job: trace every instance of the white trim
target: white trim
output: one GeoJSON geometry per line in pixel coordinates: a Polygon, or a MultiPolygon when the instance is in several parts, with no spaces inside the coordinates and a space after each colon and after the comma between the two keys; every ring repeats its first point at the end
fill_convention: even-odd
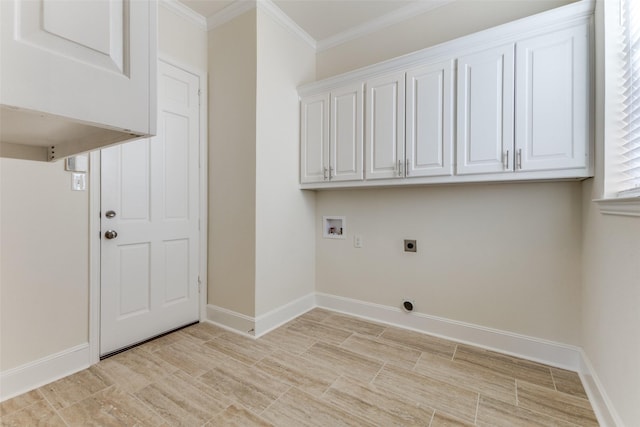
{"type": "Polygon", "coordinates": [[[194,74],[199,75],[200,87],[200,195],[199,199],[200,213],[199,221],[200,235],[200,264],[199,268],[200,284],[200,321],[206,319],[207,314],[206,310],[208,295],[208,205],[209,201],[208,192],[208,88],[208,76],[206,72],[198,72],[194,74]]]}
{"type": "Polygon", "coordinates": [[[409,68],[423,64],[428,61],[437,62],[484,50],[490,47],[513,42],[545,33],[578,25],[582,25],[591,19],[594,11],[595,1],[591,0],[584,0],[494,27],[423,49],[398,57],[314,82],[307,83],[298,87],[298,92],[300,96],[304,97],[344,86],[351,83],[370,79],[385,74],[398,71],[405,71],[409,68]]]}
{"type": "Polygon", "coordinates": [[[79,345],[45,357],[9,370],[0,373],[0,402],[27,392],[87,368],[92,364],[90,360],[90,347],[88,343],[79,345]]]}
{"type": "Polygon", "coordinates": [[[221,327],[248,336],[255,337],[254,329],[255,327],[255,318],[221,307],[211,304],[207,304],[207,321],[221,327]]]}
{"type": "Polygon", "coordinates": [[[255,8],[263,12],[285,28],[289,30],[300,38],[316,51],[317,47],[316,40],[305,31],[285,13],[271,0],[237,0],[217,13],[207,18],[207,30],[212,30],[255,8]]]}
{"type": "Polygon", "coordinates": [[[566,369],[577,371],[580,365],[580,348],[573,346],[500,330],[419,313],[407,313],[398,308],[328,294],[316,293],[316,301],[318,306],[324,308],[403,328],[420,332],[467,344],[566,369]]]}
{"type": "Polygon", "coordinates": [[[311,293],[296,300],[290,302],[282,306],[270,311],[255,318],[255,336],[257,338],[277,328],[291,320],[299,316],[316,307],[316,302],[315,293],[311,293]]]}
{"type": "Polygon", "coordinates": [[[609,198],[593,200],[599,207],[601,213],[606,214],[628,216],[640,216],[640,197],[621,197],[619,198],[609,198]]]}
{"type": "Polygon", "coordinates": [[[592,365],[584,350],[581,350],[581,365],[578,371],[589,400],[601,427],[612,427],[624,425],[607,394],[592,365]]]}
{"type": "Polygon", "coordinates": [[[100,214],[101,208],[101,151],[97,150],[90,153],[89,192],[89,311],[89,335],[90,363],[94,364],[99,362],[100,352],[100,306],[101,248],[100,236],[101,224],[100,214]]]}
{"type": "Polygon", "coordinates": [[[206,32],[207,28],[207,21],[205,17],[199,14],[188,7],[182,3],[176,0],[160,0],[159,4],[179,16],[187,20],[198,27],[198,28],[206,32]]]}
{"type": "Polygon", "coordinates": [[[207,31],[212,30],[228,22],[250,10],[256,8],[256,0],[236,0],[228,6],[213,15],[207,17],[207,31]]]}
{"type": "Polygon", "coordinates": [[[207,305],[207,321],[228,330],[247,336],[254,338],[258,338],[316,307],[316,293],[311,293],[256,317],[252,317],[241,313],[211,304],[207,305]]]}
{"type": "Polygon", "coordinates": [[[345,43],[395,24],[399,23],[413,17],[433,10],[453,2],[455,0],[433,0],[429,1],[415,2],[380,17],[321,40],[317,42],[317,53],[345,43]]]}
{"type": "Polygon", "coordinates": [[[272,18],[275,22],[279,23],[284,27],[292,32],[299,37],[315,50],[317,51],[317,41],[311,36],[286,14],[271,0],[260,0],[257,4],[258,9],[264,12],[272,18]]]}

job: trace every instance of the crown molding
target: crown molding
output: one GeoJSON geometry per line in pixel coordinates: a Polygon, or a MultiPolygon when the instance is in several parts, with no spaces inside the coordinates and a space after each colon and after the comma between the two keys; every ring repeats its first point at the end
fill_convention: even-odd
{"type": "Polygon", "coordinates": [[[207,31],[207,22],[206,18],[191,9],[182,3],[177,0],[160,0],[159,4],[185,19],[195,24],[200,30],[207,31]]]}
{"type": "Polygon", "coordinates": [[[299,26],[271,0],[258,0],[257,5],[258,9],[269,15],[273,19],[298,36],[316,51],[317,49],[317,41],[299,26]]]}
{"type": "Polygon", "coordinates": [[[412,17],[439,8],[456,0],[432,0],[430,1],[421,1],[410,4],[404,7],[358,26],[324,39],[317,42],[317,52],[323,51],[355,39],[374,32],[394,24],[399,23],[412,17]]]}
{"type": "Polygon", "coordinates": [[[298,36],[310,46],[314,49],[318,47],[315,39],[314,39],[300,27],[274,3],[270,0],[237,0],[219,12],[207,18],[207,30],[212,30],[230,21],[244,13],[255,8],[260,10],[289,30],[298,36]]]}
{"type": "Polygon", "coordinates": [[[228,6],[213,15],[207,17],[207,30],[210,31],[228,22],[250,10],[256,8],[256,0],[236,0],[228,6]]]}

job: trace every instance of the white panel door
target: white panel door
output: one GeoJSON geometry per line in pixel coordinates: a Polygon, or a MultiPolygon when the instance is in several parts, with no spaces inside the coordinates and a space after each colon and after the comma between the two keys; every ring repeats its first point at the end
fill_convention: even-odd
{"type": "Polygon", "coordinates": [[[513,170],[514,84],[514,45],[510,44],[458,58],[457,95],[457,174],[495,173],[513,170]]]}
{"type": "Polygon", "coordinates": [[[407,72],[406,109],[406,165],[405,176],[410,177],[453,175],[452,163],[453,139],[454,132],[453,125],[454,90],[453,81],[455,61],[450,60],[413,69],[407,72]]]}
{"type": "Polygon", "coordinates": [[[323,94],[306,97],[301,100],[301,120],[300,179],[301,183],[307,183],[322,182],[329,179],[329,172],[329,93],[323,93],[323,94]]]}
{"type": "Polygon", "coordinates": [[[330,166],[329,177],[333,181],[363,180],[363,84],[356,84],[351,86],[332,91],[330,97],[331,102],[330,107],[330,166]]]}
{"type": "Polygon", "coordinates": [[[155,134],[155,116],[150,114],[155,107],[154,101],[155,81],[155,64],[156,2],[144,0],[129,1],[125,0],[64,1],[60,0],[4,0],[0,2],[2,20],[1,31],[2,71],[1,76],[2,104],[73,118],[84,122],[104,124],[142,134],[155,134]]]}
{"type": "Polygon", "coordinates": [[[367,81],[366,118],[365,134],[367,155],[365,163],[367,180],[403,177],[404,166],[405,122],[405,73],[397,73],[373,79],[367,81]]]}
{"type": "Polygon", "coordinates": [[[198,251],[199,193],[199,82],[198,77],[164,63],[159,62],[159,92],[158,135],[152,139],[144,139],[105,149],[101,153],[101,355],[107,354],[199,319],[198,251]]]}
{"type": "Polygon", "coordinates": [[[580,26],[519,42],[516,46],[516,139],[515,143],[517,152],[516,169],[525,171],[576,168],[585,168],[587,164],[589,99],[589,58],[588,54],[589,36],[587,23],[580,26]]]}

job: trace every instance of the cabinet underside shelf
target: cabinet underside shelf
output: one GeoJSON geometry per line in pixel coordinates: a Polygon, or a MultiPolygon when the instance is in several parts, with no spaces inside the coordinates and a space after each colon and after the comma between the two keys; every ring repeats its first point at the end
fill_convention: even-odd
{"type": "Polygon", "coordinates": [[[0,157],[40,161],[52,161],[141,137],[150,136],[132,132],[128,130],[99,126],[45,113],[26,110],[2,105],[0,109],[0,157]]]}

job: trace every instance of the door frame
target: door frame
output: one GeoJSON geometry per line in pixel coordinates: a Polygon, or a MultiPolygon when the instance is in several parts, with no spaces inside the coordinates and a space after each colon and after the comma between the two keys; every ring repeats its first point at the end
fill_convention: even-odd
{"type": "MultiPolygon", "coordinates": [[[[199,287],[200,291],[199,312],[199,321],[206,320],[207,293],[208,233],[208,119],[207,107],[208,101],[207,78],[207,72],[185,64],[166,55],[160,54],[158,60],[189,73],[198,77],[200,94],[199,159],[199,264],[198,272],[200,280],[199,287]]],[[[100,213],[101,185],[100,171],[101,157],[100,150],[90,152],[89,195],[89,321],[88,337],[90,356],[89,364],[94,364],[100,361],[100,309],[101,271],[100,213]]]]}

